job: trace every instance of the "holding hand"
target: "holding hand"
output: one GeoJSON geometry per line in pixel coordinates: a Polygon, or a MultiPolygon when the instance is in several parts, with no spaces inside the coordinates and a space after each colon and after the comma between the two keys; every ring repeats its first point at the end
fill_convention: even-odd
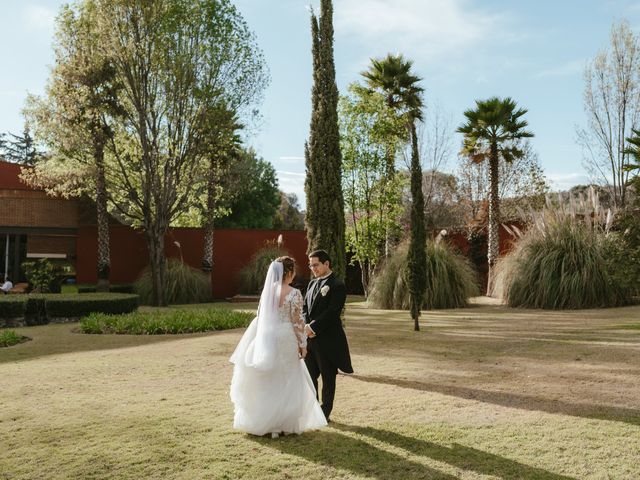
{"type": "Polygon", "coordinates": [[[308,338],[314,338],[316,335],[314,331],[311,328],[309,324],[306,324],[304,328],[305,328],[305,334],[306,334],[308,338]]]}
{"type": "Polygon", "coordinates": [[[304,347],[300,347],[298,348],[299,352],[299,355],[301,359],[304,359],[306,357],[307,353],[307,349],[304,347]]]}

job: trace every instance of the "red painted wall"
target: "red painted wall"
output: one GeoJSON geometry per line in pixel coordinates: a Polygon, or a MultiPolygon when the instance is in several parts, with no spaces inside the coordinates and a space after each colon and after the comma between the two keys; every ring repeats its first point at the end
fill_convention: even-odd
{"type": "MultiPolygon", "coordinates": [[[[478,275],[478,284],[482,293],[486,288],[488,277],[487,245],[485,236],[485,241],[480,246],[481,263],[474,265],[478,275]]],[[[469,258],[469,243],[467,237],[467,233],[463,231],[454,231],[446,236],[446,241],[455,248],[459,250],[461,253],[469,258]]],[[[502,223],[500,226],[500,239],[499,248],[500,256],[507,254],[512,250],[517,240],[512,234],[508,232],[502,223]]],[[[522,224],[515,222],[510,222],[509,227],[515,226],[523,231],[524,227],[522,224]]],[[[487,236],[487,227],[480,230],[483,235],[487,236]]]]}
{"type": "MultiPolygon", "coordinates": [[[[463,255],[468,255],[469,245],[466,232],[457,231],[448,234],[446,237],[447,242],[456,248],[458,248],[463,255]]],[[[500,226],[500,240],[499,251],[501,256],[511,251],[517,240],[505,228],[502,223],[500,226]]],[[[509,227],[514,225],[522,231],[524,230],[524,226],[520,223],[510,222],[509,227]]],[[[487,235],[487,229],[486,227],[480,230],[482,234],[487,235]]],[[[482,248],[486,252],[487,246],[486,241],[482,248]]],[[[433,236],[437,235],[436,231],[433,236]]]]}
{"type": "Polygon", "coordinates": [[[21,165],[0,160],[0,189],[29,190],[37,190],[27,186],[19,178],[22,166],[21,165]]]}
{"type": "MultiPolygon", "coordinates": [[[[238,273],[249,261],[252,255],[269,241],[275,240],[281,233],[283,237],[284,246],[297,261],[297,275],[308,278],[306,250],[307,246],[306,233],[301,231],[253,230],[233,230],[221,229],[214,232],[214,249],[213,292],[214,298],[228,298],[238,293],[238,273]]],[[[143,232],[124,226],[111,225],[110,230],[111,264],[110,282],[116,284],[133,283],[148,264],[148,252],[143,232]]],[[[199,268],[201,264],[203,244],[203,230],[198,228],[171,228],[165,239],[166,256],[170,258],[180,258],[180,249],[186,263],[195,268],[199,268]],[[180,244],[181,248],[174,244],[177,240],[180,244]]],[[[97,231],[95,227],[81,227],[78,231],[76,268],[77,282],[81,284],[94,284],[97,280],[96,264],[97,260],[97,231]]]]}

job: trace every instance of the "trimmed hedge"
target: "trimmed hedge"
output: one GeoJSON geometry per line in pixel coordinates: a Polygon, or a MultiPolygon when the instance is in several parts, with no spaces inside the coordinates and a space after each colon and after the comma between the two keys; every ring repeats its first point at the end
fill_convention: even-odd
{"type": "MultiPolygon", "coordinates": [[[[109,286],[109,293],[125,293],[134,294],[134,284],[115,284],[109,286]]],[[[96,293],[96,285],[79,285],[77,288],[79,293],[85,294],[86,293],[96,293]]]]}
{"type": "Polygon", "coordinates": [[[25,296],[21,295],[2,295],[0,298],[0,318],[8,318],[6,319],[24,317],[26,308],[26,300],[25,296]]]}
{"type": "Polygon", "coordinates": [[[47,324],[49,320],[47,313],[47,305],[46,294],[33,294],[27,296],[25,308],[25,314],[24,316],[26,325],[30,326],[47,324]]]}
{"type": "Polygon", "coordinates": [[[77,297],[70,295],[47,296],[46,303],[46,310],[49,317],[78,317],[85,316],[93,312],[98,312],[110,314],[122,314],[131,312],[136,310],[138,306],[139,296],[132,294],[110,293],[97,293],[91,294],[87,293],[77,297]]]}
{"type": "Polygon", "coordinates": [[[48,323],[50,319],[57,318],[82,317],[94,312],[99,312],[111,314],[121,314],[133,312],[137,309],[139,302],[139,296],[132,294],[108,293],[89,293],[80,295],[36,294],[9,296],[0,299],[0,318],[10,319],[24,317],[26,325],[36,325],[48,323]]]}

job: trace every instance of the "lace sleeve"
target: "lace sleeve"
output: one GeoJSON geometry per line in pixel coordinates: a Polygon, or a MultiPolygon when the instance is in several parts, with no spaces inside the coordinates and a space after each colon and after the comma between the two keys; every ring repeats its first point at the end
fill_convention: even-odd
{"type": "Polygon", "coordinates": [[[307,344],[307,340],[304,328],[305,324],[301,315],[303,304],[303,298],[299,290],[295,290],[291,300],[290,321],[292,322],[294,331],[297,339],[298,345],[301,348],[306,348],[307,344]]]}

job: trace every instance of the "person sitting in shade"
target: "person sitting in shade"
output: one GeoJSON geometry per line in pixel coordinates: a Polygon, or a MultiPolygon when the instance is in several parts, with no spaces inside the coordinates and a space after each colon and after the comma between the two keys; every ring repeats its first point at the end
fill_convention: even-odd
{"type": "Polygon", "coordinates": [[[3,293],[6,294],[13,288],[13,284],[10,280],[9,277],[5,277],[5,279],[4,283],[0,286],[0,291],[1,289],[3,293]]]}

